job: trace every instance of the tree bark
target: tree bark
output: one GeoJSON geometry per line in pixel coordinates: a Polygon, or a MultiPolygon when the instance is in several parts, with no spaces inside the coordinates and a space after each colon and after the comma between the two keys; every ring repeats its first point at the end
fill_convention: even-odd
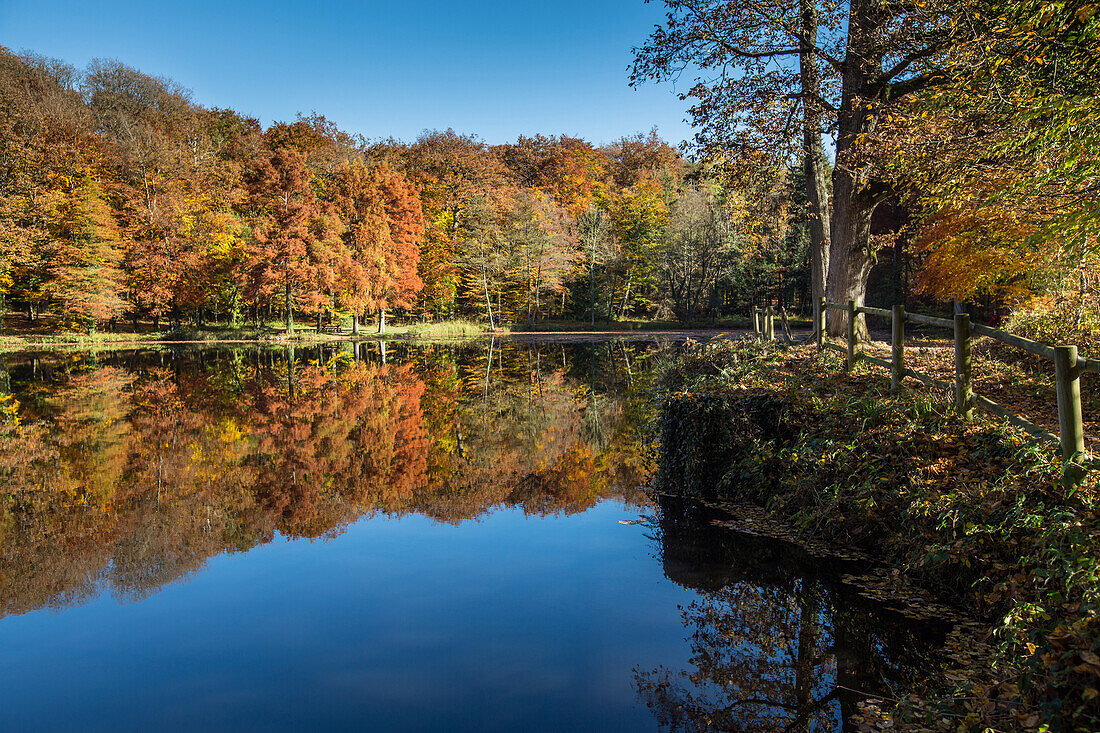
{"type": "Polygon", "coordinates": [[[817,43],[819,21],[816,0],[800,0],[800,14],[801,30],[805,37],[800,47],[800,68],[803,97],[803,164],[808,208],[811,257],[811,285],[815,336],[820,319],[818,315],[821,297],[825,295],[830,259],[829,245],[830,219],[829,195],[826,177],[822,135],[823,108],[822,103],[821,75],[814,49],[817,43]]]}
{"type": "MultiPolygon", "coordinates": [[[[880,197],[871,190],[867,167],[858,160],[855,147],[860,136],[873,132],[877,116],[875,109],[880,104],[882,65],[886,16],[879,0],[853,0],[850,5],[849,24],[836,148],[836,166],[833,173],[833,208],[827,288],[827,297],[831,302],[844,303],[853,299],[859,306],[865,303],[867,279],[874,262],[874,254],[870,237],[871,218],[880,197]]],[[[838,310],[830,310],[827,329],[832,336],[843,336],[847,327],[847,314],[838,310]]],[[[868,334],[865,319],[859,316],[856,333],[859,340],[867,340],[868,334]]]]}
{"type": "Polygon", "coordinates": [[[385,334],[386,314],[384,308],[379,308],[378,327],[378,334],[385,334]]]}
{"type": "MultiPolygon", "coordinates": [[[[845,303],[853,299],[859,306],[865,303],[867,280],[875,259],[870,244],[870,226],[875,202],[859,190],[861,183],[853,172],[838,168],[834,176],[834,205],[827,294],[829,302],[845,303]]],[[[831,336],[844,336],[847,326],[847,313],[833,308],[829,311],[827,328],[831,336]]],[[[861,314],[858,318],[856,333],[859,340],[867,340],[868,334],[865,320],[861,314]]]]}

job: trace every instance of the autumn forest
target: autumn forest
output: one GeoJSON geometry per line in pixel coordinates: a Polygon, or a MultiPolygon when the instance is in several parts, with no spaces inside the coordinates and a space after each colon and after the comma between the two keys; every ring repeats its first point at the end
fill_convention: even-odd
{"type": "Polygon", "coordinates": [[[28,314],[55,313],[68,325],[96,330],[124,321],[158,324],[282,321],[289,333],[297,319],[358,332],[362,320],[379,321],[388,311],[422,319],[471,318],[493,325],[541,320],[676,317],[687,320],[738,309],[767,289],[788,300],[799,297],[804,250],[791,203],[798,197],[779,168],[743,182],[704,175],[654,133],[629,137],[602,148],[568,136],[521,138],[513,144],[493,146],[454,131],[427,132],[414,142],[370,141],[339,129],[319,113],[264,128],[232,110],[199,108],[179,85],[112,61],[98,61],[81,71],[53,59],[2,52],[3,155],[0,270],[4,307],[28,314]]]}
{"type": "MultiPolygon", "coordinates": [[[[0,721],[19,729],[311,729],[460,730],[1093,731],[1100,727],[1100,389],[1100,5],[1091,0],[665,0],[631,7],[570,5],[414,3],[406,7],[269,8],[271,38],[234,39],[233,54],[310,53],[301,76],[320,86],[322,49],[361,59],[323,75],[350,103],[310,106],[291,85],[251,97],[210,88],[210,78],[232,75],[221,55],[205,73],[158,49],[140,65],[70,49],[79,62],[0,45],[0,649],[0,721]],[[680,142],[621,100],[592,83],[613,64],[615,90],[676,105],[691,138],[680,142]],[[397,95],[375,93],[398,78],[459,86],[397,95]],[[308,15],[296,47],[275,40],[308,15]],[[467,53],[474,21],[486,56],[467,53]]],[[[156,3],[147,10],[190,22],[204,13],[156,3]]],[[[267,84],[253,65],[230,82],[267,84]]]]}

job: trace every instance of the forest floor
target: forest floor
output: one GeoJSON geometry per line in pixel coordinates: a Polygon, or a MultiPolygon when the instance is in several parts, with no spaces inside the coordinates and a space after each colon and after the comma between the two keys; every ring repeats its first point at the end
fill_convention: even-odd
{"type": "MultiPolygon", "coordinates": [[[[792,533],[838,548],[854,548],[898,569],[875,589],[889,605],[912,603],[913,613],[940,615],[946,605],[961,619],[944,649],[942,672],[899,701],[876,701],[856,723],[860,730],[1100,730],[1100,471],[1090,470],[1080,486],[1065,485],[1057,452],[983,413],[968,421],[956,415],[950,396],[911,379],[902,394],[891,394],[888,370],[865,362],[846,375],[840,355],[810,347],[732,343],[687,350],[665,374],[661,389],[661,483],[665,488],[718,503],[760,506],[792,528],[792,533]]],[[[975,347],[975,389],[1039,422],[1053,409],[1044,363],[1014,360],[988,344],[975,347]]],[[[930,339],[907,350],[910,367],[952,382],[950,348],[930,339]]],[[[1082,391],[1095,415],[1098,395],[1087,387],[1082,391]]]]}
{"type": "MultiPolygon", "coordinates": [[[[1030,354],[985,337],[976,337],[972,349],[973,391],[993,401],[1055,435],[1059,433],[1053,364],[1048,360],[1030,354]]],[[[949,385],[954,385],[954,344],[951,338],[921,336],[907,340],[905,354],[907,368],[920,372],[949,385]]],[[[1100,375],[1086,371],[1080,378],[1086,448],[1100,455],[1100,375]]],[[[873,341],[863,349],[871,355],[890,360],[890,334],[872,333],[873,341]]],[[[866,363],[857,368],[889,376],[884,368],[866,363]]],[[[955,398],[952,391],[943,396],[949,402],[955,398]]]]}

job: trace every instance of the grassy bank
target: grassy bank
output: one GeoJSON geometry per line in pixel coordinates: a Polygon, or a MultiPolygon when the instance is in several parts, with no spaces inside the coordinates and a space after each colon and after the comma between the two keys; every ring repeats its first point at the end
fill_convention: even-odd
{"type": "Polygon", "coordinates": [[[486,325],[465,320],[452,320],[434,323],[415,324],[405,328],[405,335],[414,338],[466,338],[479,336],[488,333],[486,325]]]}
{"type": "Polygon", "coordinates": [[[372,327],[364,327],[359,334],[318,332],[314,327],[306,325],[296,326],[294,336],[286,336],[283,325],[273,323],[260,326],[187,325],[176,329],[154,329],[150,327],[137,331],[128,328],[111,331],[80,332],[48,327],[39,329],[23,328],[19,330],[9,329],[0,334],[0,350],[13,350],[43,347],[85,347],[139,345],[178,342],[308,342],[318,342],[340,340],[468,338],[488,333],[484,325],[462,320],[454,320],[435,323],[388,326],[385,335],[378,334],[372,327]]]}
{"type": "Polygon", "coordinates": [[[763,506],[808,537],[869,552],[982,622],[971,646],[988,649],[989,655],[957,655],[923,699],[901,703],[893,713],[896,724],[949,730],[1100,730],[1100,485],[1095,472],[1076,490],[1064,486],[1056,456],[988,417],[967,422],[957,417],[944,397],[916,383],[901,395],[890,395],[887,373],[861,367],[844,376],[841,359],[802,347],[726,344],[689,350],[667,370],[663,384],[661,481],[666,489],[707,499],[763,506]]]}

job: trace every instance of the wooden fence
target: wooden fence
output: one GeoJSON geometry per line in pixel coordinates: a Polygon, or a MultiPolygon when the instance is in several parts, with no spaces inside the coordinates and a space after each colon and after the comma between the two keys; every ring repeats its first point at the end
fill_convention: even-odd
{"type": "MultiPolygon", "coordinates": [[[[820,322],[815,330],[818,350],[835,350],[845,355],[845,367],[847,371],[862,360],[891,370],[891,391],[899,391],[906,376],[917,379],[931,386],[953,392],[956,409],[962,417],[971,418],[976,407],[998,416],[1040,440],[1058,445],[1065,465],[1067,479],[1076,482],[1081,478],[1086,460],[1080,392],[1080,377],[1086,371],[1100,374],[1100,360],[1080,357],[1076,345],[1050,346],[979,324],[971,324],[969,314],[956,314],[952,320],[907,312],[901,304],[888,309],[859,306],[852,300],[845,305],[828,302],[823,298],[818,310],[820,322]],[[1001,405],[973,391],[971,349],[974,335],[986,336],[1052,361],[1054,365],[1059,431],[1056,435],[1028,420],[1011,412],[1001,405]],[[906,323],[916,323],[948,329],[953,332],[955,381],[952,385],[906,367],[904,344],[906,323]],[[856,336],[857,316],[861,314],[891,319],[891,356],[889,360],[875,357],[862,351],[856,336]],[[846,344],[842,345],[829,341],[825,334],[825,318],[828,308],[847,313],[846,344]]],[[[754,329],[764,340],[774,340],[774,313],[770,306],[764,309],[753,308],[754,329]]]]}

